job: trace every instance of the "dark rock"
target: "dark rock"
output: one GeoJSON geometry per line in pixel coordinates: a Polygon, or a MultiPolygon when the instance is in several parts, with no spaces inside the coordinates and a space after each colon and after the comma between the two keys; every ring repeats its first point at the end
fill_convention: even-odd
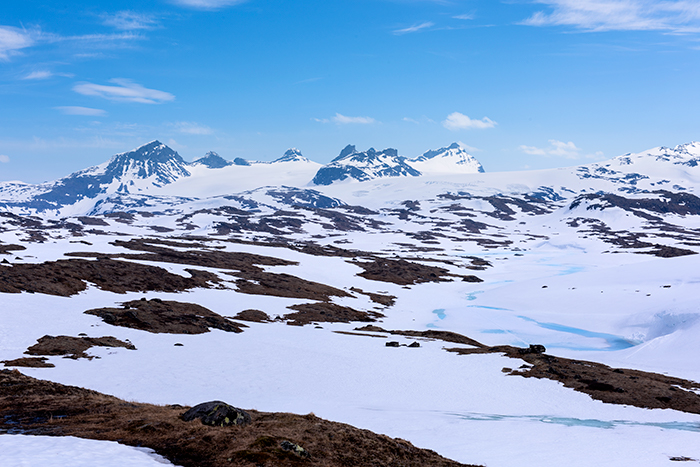
{"type": "Polygon", "coordinates": [[[306,458],[310,457],[309,452],[305,449],[297,444],[293,443],[289,441],[284,441],[279,445],[283,450],[288,451],[301,458],[306,458]]]}
{"type": "Polygon", "coordinates": [[[420,343],[416,341],[407,346],[410,348],[418,348],[420,347],[420,343]]]}
{"type": "Polygon", "coordinates": [[[248,424],[252,421],[250,415],[241,409],[229,405],[221,401],[211,401],[197,405],[184,413],[181,417],[183,421],[191,421],[195,419],[200,419],[203,424],[211,426],[219,426],[244,425],[248,424]]]}
{"type": "Polygon", "coordinates": [[[400,346],[399,342],[395,341],[388,341],[390,342],[386,342],[385,346],[388,347],[398,347],[400,346]]]}
{"type": "Polygon", "coordinates": [[[545,346],[538,344],[532,344],[526,349],[519,349],[519,353],[522,354],[541,354],[545,352],[546,350],[545,346]]]}

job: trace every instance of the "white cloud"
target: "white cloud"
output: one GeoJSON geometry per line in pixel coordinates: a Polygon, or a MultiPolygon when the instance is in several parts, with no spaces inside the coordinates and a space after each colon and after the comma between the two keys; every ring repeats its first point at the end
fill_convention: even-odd
{"type": "Polygon", "coordinates": [[[120,30],[152,29],[158,26],[158,22],[153,18],[143,14],[130,11],[121,11],[111,15],[102,15],[103,20],[103,24],[113,27],[120,30]]]}
{"type": "Polygon", "coordinates": [[[103,116],[107,115],[107,112],[101,109],[90,108],[77,106],[62,106],[54,108],[66,115],[94,116],[103,116]]]}
{"type": "Polygon", "coordinates": [[[562,157],[568,159],[578,159],[580,156],[581,149],[577,147],[573,142],[564,142],[553,139],[549,140],[550,146],[546,148],[540,148],[532,146],[520,145],[519,149],[529,155],[549,156],[562,157]]]}
{"type": "Polygon", "coordinates": [[[213,130],[205,125],[201,125],[197,123],[193,122],[178,122],[174,124],[174,125],[178,132],[185,134],[194,135],[208,135],[213,134],[213,130]]]}
{"type": "Polygon", "coordinates": [[[418,124],[420,123],[416,120],[408,117],[404,117],[402,120],[406,122],[415,123],[413,124],[418,124]]]}
{"type": "Polygon", "coordinates": [[[475,15],[473,14],[463,14],[459,15],[453,16],[454,19],[466,20],[470,20],[474,19],[475,15]]]}
{"type": "Polygon", "coordinates": [[[424,23],[417,24],[406,28],[393,31],[393,34],[397,35],[401,35],[409,33],[412,33],[420,31],[424,29],[430,28],[435,25],[433,22],[422,22],[424,23]]]}
{"type": "Polygon", "coordinates": [[[247,0],[171,0],[172,3],[182,6],[192,8],[206,10],[213,10],[242,3],[247,0]]]}
{"type": "Polygon", "coordinates": [[[335,113],[337,114],[330,120],[338,124],[372,124],[376,122],[374,118],[368,117],[351,117],[345,116],[339,113],[335,113]]]}
{"type": "Polygon", "coordinates": [[[35,43],[31,33],[24,30],[7,26],[0,26],[0,60],[8,60],[11,55],[17,54],[19,50],[32,46],[35,43]]]}
{"type": "Polygon", "coordinates": [[[536,3],[547,5],[551,11],[538,11],[521,23],[532,26],[570,26],[587,31],[638,30],[656,30],[680,33],[687,32],[700,32],[700,3],[696,0],[668,0],[664,1],[652,0],[535,0],[536,3]]]}
{"type": "Polygon", "coordinates": [[[21,79],[28,80],[40,80],[47,79],[55,75],[51,72],[46,70],[42,70],[40,71],[36,71],[32,72],[21,79]]]}
{"type": "Polygon", "coordinates": [[[485,129],[492,128],[498,124],[487,117],[485,117],[480,120],[476,119],[472,119],[465,115],[459,112],[452,112],[442,123],[442,125],[449,130],[454,131],[468,129],[485,129]]]}
{"type": "Polygon", "coordinates": [[[0,155],[0,163],[9,163],[10,159],[8,156],[4,155],[0,155]]]}
{"type": "Polygon", "coordinates": [[[138,103],[155,104],[171,101],[175,99],[174,95],[164,91],[146,88],[127,79],[113,79],[109,82],[116,84],[112,86],[108,85],[101,85],[90,83],[83,83],[75,85],[72,89],[77,93],[88,96],[94,96],[116,101],[134,102],[138,103]]]}

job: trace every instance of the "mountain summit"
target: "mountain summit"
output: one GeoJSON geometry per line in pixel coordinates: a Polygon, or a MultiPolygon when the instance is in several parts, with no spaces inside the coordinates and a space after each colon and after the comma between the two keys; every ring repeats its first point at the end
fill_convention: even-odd
{"type": "Polygon", "coordinates": [[[196,160],[192,162],[192,165],[203,165],[209,168],[214,169],[226,167],[232,164],[224,159],[215,152],[210,151],[203,157],[196,160]]]}
{"type": "Polygon", "coordinates": [[[302,155],[301,151],[295,148],[289,148],[283,155],[283,156],[271,162],[273,163],[288,162],[309,162],[309,159],[308,159],[302,155]]]}
{"type": "Polygon", "coordinates": [[[429,150],[417,158],[409,160],[408,163],[423,174],[454,174],[477,173],[483,173],[484,169],[477,159],[470,154],[457,143],[454,143],[449,146],[434,150],[429,150]]]}
{"type": "Polygon", "coordinates": [[[345,180],[349,178],[358,181],[365,181],[377,178],[403,176],[419,176],[420,172],[406,163],[406,158],[398,155],[398,151],[392,148],[388,148],[382,151],[376,151],[373,147],[363,152],[357,151],[355,145],[348,145],[341,151],[340,155],[319,170],[311,183],[317,185],[329,185],[337,181],[345,180]]]}
{"type": "Polygon", "coordinates": [[[39,193],[34,199],[34,205],[43,209],[57,209],[67,205],[76,203],[85,198],[93,198],[114,193],[134,193],[143,191],[153,187],[161,187],[191,174],[186,168],[187,164],[178,153],[162,143],[156,140],[130,151],[113,156],[108,162],[82,170],[51,183],[44,184],[38,187],[39,193]]]}

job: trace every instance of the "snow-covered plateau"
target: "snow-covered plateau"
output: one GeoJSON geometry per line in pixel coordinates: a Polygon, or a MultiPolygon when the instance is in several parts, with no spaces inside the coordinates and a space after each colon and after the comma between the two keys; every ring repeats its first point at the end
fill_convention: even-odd
{"type": "MultiPolygon", "coordinates": [[[[399,438],[459,462],[490,466],[656,466],[700,463],[700,243],[700,143],[660,148],[577,167],[523,172],[485,173],[478,161],[456,144],[408,160],[393,149],[360,151],[350,145],[329,165],[316,164],[292,149],[275,162],[227,161],[213,152],[190,164],[157,140],[102,164],[43,185],[0,182],[0,361],[34,378],[91,389],[129,401],[189,406],[215,399],[258,411],[309,414],[399,438]],[[147,308],[180,304],[196,304],[214,314],[201,333],[146,315],[147,308]],[[93,343],[82,355],[42,350],[40,339],[47,336],[79,339],[113,337],[133,348],[93,343]]],[[[101,458],[122,459],[121,465],[157,465],[164,460],[151,453],[102,441],[29,437],[1,422],[0,441],[0,465],[43,465],[112,465],[101,458]]]]}

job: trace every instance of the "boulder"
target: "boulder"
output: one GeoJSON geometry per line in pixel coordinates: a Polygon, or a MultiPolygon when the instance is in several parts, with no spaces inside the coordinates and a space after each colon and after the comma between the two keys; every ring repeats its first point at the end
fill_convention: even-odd
{"type": "Polygon", "coordinates": [[[251,419],[250,415],[241,409],[232,406],[220,401],[211,401],[196,405],[181,416],[182,420],[187,421],[191,421],[197,418],[201,420],[203,424],[211,426],[245,425],[250,423],[251,419]]]}

